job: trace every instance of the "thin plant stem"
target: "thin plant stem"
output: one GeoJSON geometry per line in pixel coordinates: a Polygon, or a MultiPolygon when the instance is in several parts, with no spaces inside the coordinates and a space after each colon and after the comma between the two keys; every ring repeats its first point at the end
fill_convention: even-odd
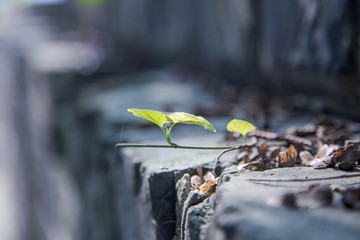
{"type": "Polygon", "coordinates": [[[192,149],[197,150],[195,149],[202,150],[221,150],[233,148],[230,146],[222,146],[210,147],[204,146],[206,147],[198,146],[191,146],[175,145],[177,144],[171,145],[161,145],[145,144],[127,143],[119,143],[114,146],[117,148],[127,148],[131,147],[136,148],[167,148],[178,149],[192,149]]]}
{"type": "Polygon", "coordinates": [[[212,171],[215,176],[217,176],[215,172],[215,170],[217,166],[219,160],[224,154],[229,152],[232,151],[237,150],[246,149],[254,147],[257,147],[257,145],[241,145],[237,147],[234,147],[227,149],[218,155],[215,161],[212,171]]]}
{"type": "Polygon", "coordinates": [[[215,161],[212,171],[216,178],[216,176],[217,176],[215,172],[216,167],[221,156],[226,153],[237,149],[237,147],[233,147],[224,151],[220,154],[218,155],[215,161]]]}
{"type": "MultiPolygon", "coordinates": [[[[250,148],[256,147],[260,147],[261,146],[255,144],[251,145],[241,145],[236,147],[228,146],[219,146],[213,147],[203,146],[205,147],[199,146],[187,146],[179,145],[172,143],[172,145],[161,145],[147,144],[127,143],[118,143],[114,146],[117,148],[158,148],[179,149],[183,149],[204,150],[225,150],[219,154],[216,159],[212,170],[212,171],[216,177],[217,176],[215,172],[218,163],[220,158],[226,153],[236,150],[246,150],[250,148]]],[[[270,145],[273,146],[282,146],[280,145],[270,145]]]]}

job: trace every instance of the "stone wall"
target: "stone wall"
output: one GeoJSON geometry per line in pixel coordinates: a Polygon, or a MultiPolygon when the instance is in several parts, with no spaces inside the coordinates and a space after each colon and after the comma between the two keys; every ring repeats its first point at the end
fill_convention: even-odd
{"type": "Polygon", "coordinates": [[[260,0],[253,1],[249,0],[203,1],[178,0],[166,1],[127,0],[113,1],[109,0],[95,7],[78,7],[79,26],[93,26],[106,32],[113,36],[118,44],[123,44],[130,47],[137,47],[151,55],[155,59],[166,61],[181,61],[215,65],[226,64],[256,68],[266,71],[277,69],[298,69],[302,71],[311,71],[335,74],[343,72],[358,72],[359,36],[359,5],[357,1],[349,0],[344,1],[330,0],[300,0],[289,2],[281,0],[270,1],[260,0]]]}
{"type": "Polygon", "coordinates": [[[90,41],[94,41],[105,49],[106,58],[99,70],[114,72],[131,71],[146,67],[168,66],[174,63],[191,69],[196,68],[229,81],[240,87],[246,84],[256,85],[271,94],[289,95],[304,94],[308,97],[321,98],[325,109],[355,118],[359,117],[352,109],[357,107],[360,99],[359,66],[359,2],[354,0],[339,1],[335,0],[298,0],[290,2],[281,0],[270,1],[260,0],[193,1],[189,0],[155,1],[137,0],[108,0],[91,7],[82,5],[72,1],[63,4],[59,11],[58,5],[39,8],[39,11],[47,13],[65,32],[78,30],[81,37],[90,41]]]}
{"type": "Polygon", "coordinates": [[[52,111],[49,87],[46,75],[38,72],[32,68],[23,52],[16,48],[16,44],[11,45],[4,39],[0,37],[0,146],[1,150],[0,167],[0,219],[1,223],[0,232],[0,239],[75,239],[79,237],[78,232],[79,208],[78,195],[70,177],[60,163],[57,155],[54,150],[54,142],[52,138],[52,111]]]}

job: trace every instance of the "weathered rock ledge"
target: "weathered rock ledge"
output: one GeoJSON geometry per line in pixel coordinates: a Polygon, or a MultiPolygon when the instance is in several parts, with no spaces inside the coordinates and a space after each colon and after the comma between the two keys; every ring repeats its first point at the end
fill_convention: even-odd
{"type": "MultiPolygon", "coordinates": [[[[189,168],[179,168],[173,167],[167,170],[149,171],[141,162],[140,154],[132,153],[124,158],[125,162],[137,164],[136,175],[140,178],[132,183],[134,188],[139,190],[133,195],[137,202],[137,214],[141,239],[205,239],[209,240],[234,239],[358,239],[360,232],[360,217],[356,210],[348,210],[342,205],[340,193],[334,193],[329,190],[330,198],[328,206],[314,206],[318,200],[316,194],[296,200],[303,203],[302,207],[290,206],[285,207],[285,196],[296,196],[297,193],[306,191],[310,186],[318,184],[325,187],[329,185],[336,186],[356,187],[360,185],[360,174],[356,172],[346,172],[334,169],[317,170],[307,167],[281,168],[262,172],[242,171],[236,171],[224,172],[220,177],[216,193],[209,197],[190,187],[190,175],[195,174],[196,164],[189,163],[189,168]]],[[[148,154],[147,158],[151,158],[151,154],[148,154]]],[[[129,154],[133,151],[124,151],[129,154]]],[[[170,155],[168,162],[172,161],[170,155]]]]}

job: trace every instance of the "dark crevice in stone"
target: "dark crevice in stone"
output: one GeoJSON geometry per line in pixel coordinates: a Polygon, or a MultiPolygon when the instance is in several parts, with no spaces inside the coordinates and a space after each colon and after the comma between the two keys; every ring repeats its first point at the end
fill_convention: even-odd
{"type": "Polygon", "coordinates": [[[174,176],[174,171],[169,171],[167,172],[163,172],[152,174],[149,179],[149,187],[151,196],[152,206],[152,218],[157,222],[156,231],[156,235],[158,240],[166,240],[171,239],[175,234],[176,221],[175,208],[176,196],[174,176]]]}
{"type": "MultiPolygon", "coordinates": [[[[139,215],[145,225],[140,227],[142,232],[142,238],[154,239],[155,238],[159,240],[179,239],[180,235],[176,228],[179,228],[182,216],[184,213],[177,208],[178,201],[176,183],[186,174],[193,175],[198,174],[197,168],[193,167],[180,170],[175,170],[161,171],[149,174],[146,168],[140,163],[131,161],[133,174],[132,181],[133,194],[139,199],[138,205],[139,215]],[[150,215],[142,211],[146,211],[151,207],[150,215]],[[154,230],[155,237],[152,235],[154,230]],[[151,219],[154,221],[152,224],[151,219]]],[[[190,213],[190,221],[186,223],[187,234],[197,235],[196,239],[204,239],[199,236],[204,234],[204,227],[209,224],[209,219],[212,214],[208,211],[213,211],[214,203],[204,203],[200,202],[189,205],[187,208],[194,207],[185,217],[190,213]]],[[[212,163],[202,165],[202,170],[204,174],[208,171],[212,171],[212,163]]],[[[219,165],[217,173],[220,175],[224,167],[219,165]]],[[[193,189],[189,188],[189,192],[193,189]]]]}
{"type": "Polygon", "coordinates": [[[142,175],[143,174],[142,171],[141,163],[135,163],[134,166],[134,194],[137,195],[139,194],[143,180],[142,175]]]}

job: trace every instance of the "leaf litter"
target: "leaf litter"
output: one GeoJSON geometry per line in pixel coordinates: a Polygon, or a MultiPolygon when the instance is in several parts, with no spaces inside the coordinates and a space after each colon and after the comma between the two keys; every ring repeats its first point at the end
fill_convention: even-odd
{"type": "MultiPolygon", "coordinates": [[[[237,166],[239,170],[257,171],[263,171],[276,168],[302,166],[313,167],[314,169],[335,168],[342,171],[358,171],[360,162],[360,142],[358,136],[352,133],[359,133],[360,129],[358,124],[348,124],[337,121],[326,121],[322,120],[315,124],[289,128],[282,134],[267,131],[255,130],[248,134],[249,137],[255,137],[259,147],[240,152],[237,156],[238,162],[237,166]]],[[[284,207],[302,209],[311,209],[330,206],[334,204],[335,194],[340,194],[342,203],[345,207],[353,209],[360,209],[360,187],[355,188],[348,186],[329,184],[325,185],[321,184],[316,184],[310,186],[307,190],[296,192],[287,192],[279,196],[272,196],[265,201],[268,205],[276,207],[284,207]]],[[[238,137],[233,135],[232,140],[238,137]]]]}
{"type": "MultiPolygon", "coordinates": [[[[324,115],[320,115],[311,122],[301,126],[292,126],[279,133],[271,131],[257,129],[252,131],[247,134],[252,146],[259,146],[240,150],[237,156],[237,169],[248,171],[265,171],[270,169],[292,167],[301,167],[303,166],[312,167],[319,170],[326,168],[335,168],[342,171],[355,171],[359,170],[360,129],[360,124],[330,118],[324,115]]],[[[340,193],[342,197],[342,201],[346,207],[353,208],[360,208],[360,189],[350,189],[346,186],[320,185],[312,185],[307,190],[295,193],[286,193],[275,198],[275,205],[296,208],[315,208],[329,206],[334,202],[334,192],[340,193]]],[[[236,142],[243,139],[239,132],[225,134],[224,141],[236,142]]],[[[200,190],[200,186],[211,186],[202,179],[204,178],[199,176],[194,178],[194,183],[197,182],[192,188],[200,190]]]]}
{"type": "Polygon", "coordinates": [[[191,176],[190,183],[193,190],[198,190],[202,193],[206,194],[208,196],[212,195],[216,190],[216,187],[218,183],[218,179],[212,171],[207,171],[205,175],[203,175],[202,169],[203,168],[199,166],[197,169],[198,174],[196,175],[191,176]]]}
{"type": "MultiPolygon", "coordinates": [[[[237,168],[240,170],[257,171],[264,171],[269,169],[302,166],[314,167],[315,169],[334,168],[345,171],[355,170],[359,168],[359,152],[360,142],[347,131],[348,126],[337,123],[336,124],[327,122],[326,125],[308,125],[301,127],[292,127],[282,134],[258,130],[251,131],[248,135],[251,139],[251,144],[255,145],[257,142],[259,147],[253,147],[240,151],[237,156],[237,168]],[[344,137],[339,138],[339,131],[344,131],[344,137]]],[[[360,189],[349,189],[348,187],[339,185],[323,185],[317,184],[310,186],[307,190],[293,193],[289,192],[279,196],[275,196],[266,200],[267,204],[278,207],[285,207],[310,209],[329,206],[333,204],[334,196],[334,192],[339,192],[342,196],[342,202],[346,207],[360,209],[360,189]]],[[[191,186],[193,191],[198,192],[204,196],[210,196],[215,192],[218,183],[218,179],[214,173],[210,171],[203,175],[201,166],[197,168],[198,174],[191,177],[191,186]]],[[[232,142],[241,136],[237,133],[233,133],[229,139],[232,142]]]]}
{"type": "MultiPolygon", "coordinates": [[[[275,168],[284,167],[307,166],[317,169],[332,168],[337,168],[345,171],[349,171],[358,169],[360,159],[359,155],[360,143],[359,137],[353,133],[360,133],[360,124],[344,123],[340,121],[319,118],[315,124],[308,124],[304,126],[294,127],[289,127],[283,134],[259,130],[257,129],[248,133],[248,137],[254,138],[252,144],[257,143],[258,149],[249,149],[238,154],[238,170],[262,171],[275,168]]],[[[232,137],[226,136],[230,141],[239,138],[239,134],[231,134],[232,137]]]]}

